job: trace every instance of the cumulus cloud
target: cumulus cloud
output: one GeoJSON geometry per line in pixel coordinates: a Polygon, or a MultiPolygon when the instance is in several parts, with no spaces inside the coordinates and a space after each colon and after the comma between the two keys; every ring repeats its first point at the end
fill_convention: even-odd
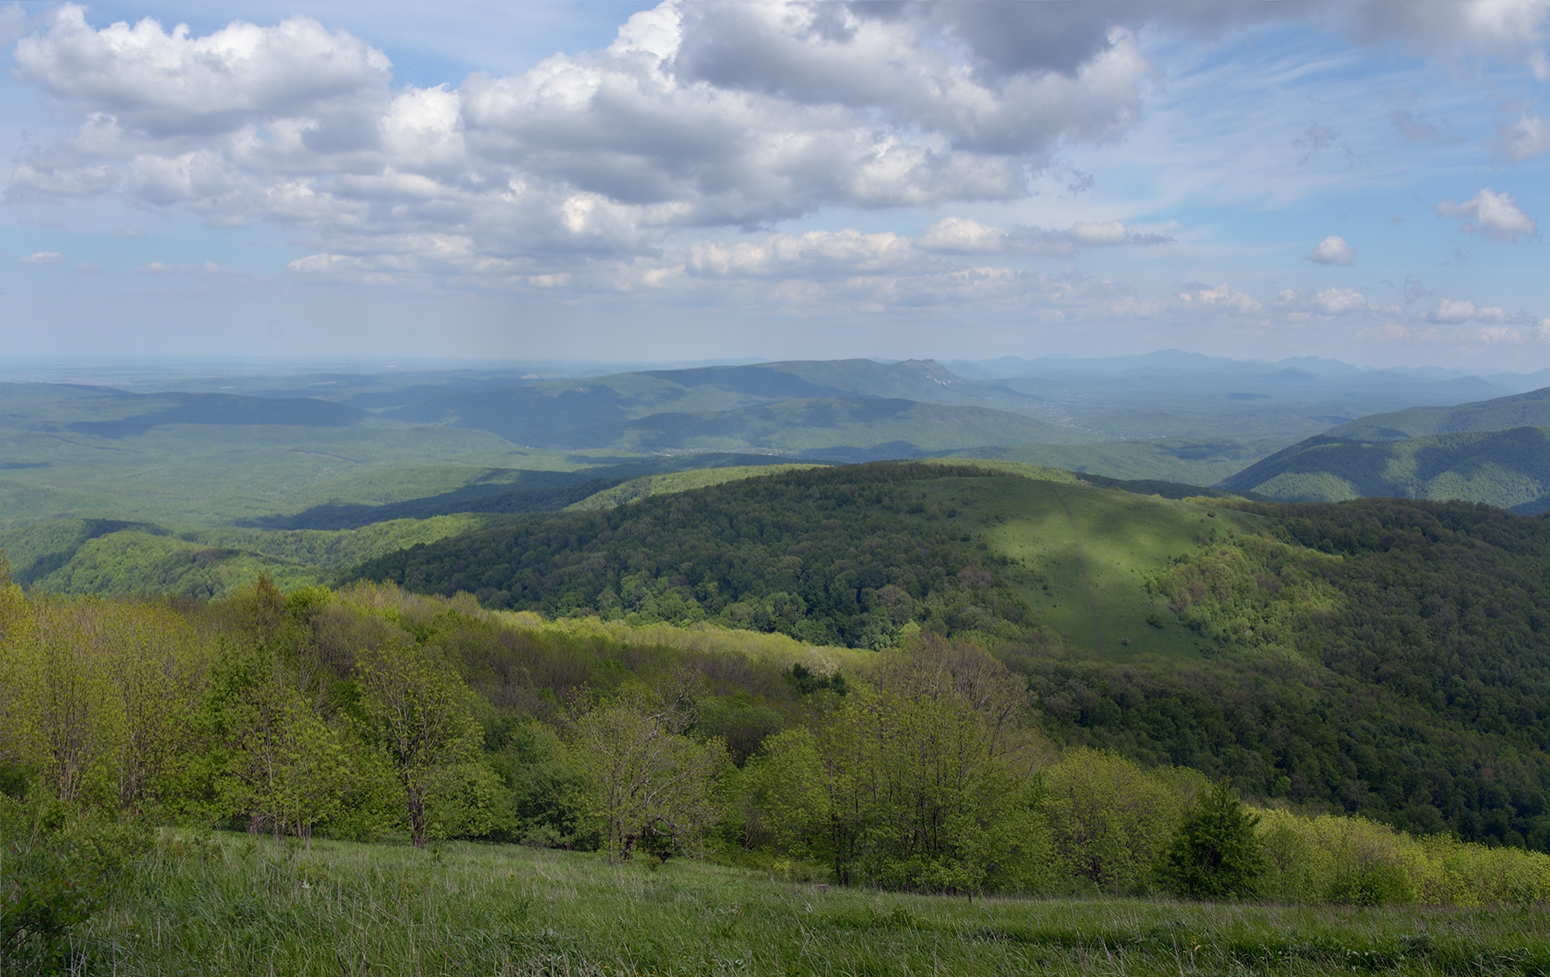
{"type": "Polygon", "coordinates": [[[1514,199],[1507,193],[1496,194],[1489,188],[1483,188],[1473,197],[1461,203],[1450,200],[1439,203],[1437,209],[1438,215],[1461,220],[1461,229],[1468,233],[1477,233],[1496,240],[1513,243],[1520,237],[1531,238],[1537,234],[1537,221],[1529,217],[1518,208],[1514,199]]]}
{"type": "Polygon", "coordinates": [[[930,226],[914,243],[922,251],[944,254],[976,254],[1010,252],[1067,258],[1083,248],[1110,247],[1129,245],[1148,246],[1170,243],[1172,238],[1159,234],[1135,232],[1120,221],[1078,221],[1065,231],[1023,226],[1009,231],[965,218],[948,217],[930,226]]]}
{"type": "Polygon", "coordinates": [[[1321,241],[1305,259],[1316,264],[1327,265],[1350,266],[1355,262],[1356,251],[1340,236],[1328,236],[1321,241]]]}
{"type": "Polygon", "coordinates": [[[41,265],[62,264],[66,260],[60,252],[48,251],[50,252],[37,252],[17,259],[22,264],[41,265]]]}
{"type": "Polygon", "coordinates": [[[169,32],[149,17],[132,26],[122,21],[98,30],[87,24],[85,8],[67,3],[57,11],[46,34],[21,39],[13,54],[22,77],[155,135],[226,132],[257,116],[292,116],[320,111],[334,101],[387,85],[390,63],[384,54],[341,31],[331,33],[311,17],[294,16],[269,29],[238,21],[204,38],[191,38],[184,24],[169,32]]]}
{"type": "Polygon", "coordinates": [[[1501,161],[1519,161],[1537,156],[1550,148],[1550,121],[1529,113],[1523,113],[1515,124],[1499,126],[1495,137],[1486,144],[1491,148],[1494,157],[1501,161]]]}
{"type": "Polygon", "coordinates": [[[1522,318],[1514,316],[1501,307],[1493,306],[1480,307],[1470,300],[1456,300],[1446,297],[1441,297],[1425,313],[1425,318],[1430,322],[1443,325],[1458,325],[1472,321],[1480,323],[1497,324],[1511,321],[1522,318]]]}
{"type": "MultiPolygon", "coordinates": [[[[796,278],[813,287],[842,288],[851,275],[872,295],[1010,294],[1024,280],[979,258],[972,269],[950,267],[949,256],[1022,255],[1064,257],[1092,248],[1157,245],[1171,239],[1100,218],[1060,228],[998,227],[955,216],[938,221],[916,239],[846,230],[721,239],[830,208],[931,207],[1022,199],[1068,145],[1110,141],[1133,126],[1156,72],[1136,37],[1152,22],[1212,32],[1237,19],[1307,17],[1305,6],[1192,0],[1186,3],[970,4],[948,2],[692,4],[669,1],[632,16],[603,51],[550,57],[524,72],[427,87],[394,83],[388,57],[357,37],[300,15],[266,26],[238,22],[203,36],[151,20],[94,27],[85,8],[67,3],[37,18],[43,26],[13,49],[17,75],[78,112],[79,128],[67,137],[30,142],[10,174],[9,197],[122,195],[135,205],[190,211],[219,226],[262,221],[296,230],[315,252],[287,266],[296,280],[388,283],[430,275],[475,277],[525,288],[565,288],[598,282],[623,288],[722,279],[796,278]]],[[[1366,40],[1398,39],[1448,57],[1458,50],[1520,56],[1544,24],[1531,12],[1450,14],[1422,29],[1361,5],[1332,19],[1366,40]]],[[[1471,202],[1449,204],[1470,229],[1512,241],[1537,229],[1506,196],[1483,191],[1471,202]]],[[[1186,289],[1174,307],[1259,313],[1258,301],[1224,286],[1186,289]]],[[[1309,155],[1342,145],[1333,129],[1315,125],[1304,134],[1309,155]]],[[[1525,121],[1506,155],[1523,159],[1537,132],[1525,121]]]]}
{"type": "Polygon", "coordinates": [[[1353,288],[1331,288],[1319,291],[1301,290],[1284,290],[1277,296],[1277,306],[1287,310],[1307,314],[1326,316],[1340,316],[1369,310],[1373,308],[1364,294],[1353,288]]]}
{"type": "Polygon", "coordinates": [[[1550,5],[1541,0],[1479,0],[1451,3],[1395,3],[1388,0],[1369,0],[1351,5],[1346,12],[1347,32],[1355,39],[1367,42],[1396,41],[1413,50],[1431,57],[1451,59],[1485,56],[1529,65],[1543,81],[1547,75],[1543,51],[1550,5]]]}
{"type": "Polygon", "coordinates": [[[1263,306],[1249,294],[1234,290],[1226,282],[1213,287],[1200,286],[1178,293],[1177,304],[1182,310],[1253,315],[1263,311],[1263,306]]]}
{"type": "MultiPolygon", "coordinates": [[[[372,237],[384,246],[406,234],[451,234],[470,239],[474,251],[495,259],[572,254],[650,254],[673,228],[745,227],[796,217],[830,206],[894,207],[1019,198],[1058,143],[1107,139],[1134,122],[1151,68],[1122,22],[1108,12],[1070,35],[1086,38],[1078,49],[1057,45],[1038,57],[1013,58],[961,12],[919,4],[892,18],[871,7],[804,3],[689,5],[670,1],[632,16],[603,52],[552,57],[518,76],[472,75],[459,86],[392,88],[390,61],[367,43],[300,15],[268,27],[238,22],[204,37],[148,19],[94,28],[81,6],[66,4],[54,11],[45,29],[18,42],[14,55],[19,75],[83,111],[79,132],[26,155],[12,173],[10,190],[65,197],[119,191],[153,206],[190,208],[218,225],[270,220],[321,234],[326,254],[357,254],[372,237]]],[[[1104,228],[1070,232],[1099,245],[1104,228]]]]}
{"type": "Polygon", "coordinates": [[[1011,236],[1002,228],[985,225],[970,219],[958,217],[946,217],[927,228],[915,242],[916,247],[929,252],[952,254],[994,253],[1006,251],[1011,236]]]}
{"type": "Polygon", "coordinates": [[[909,260],[910,240],[892,233],[864,234],[855,230],[847,229],[839,232],[811,231],[801,235],[775,235],[760,243],[739,242],[732,245],[702,241],[691,248],[689,265],[696,274],[715,277],[788,275],[795,274],[829,277],[897,268],[909,260]]]}

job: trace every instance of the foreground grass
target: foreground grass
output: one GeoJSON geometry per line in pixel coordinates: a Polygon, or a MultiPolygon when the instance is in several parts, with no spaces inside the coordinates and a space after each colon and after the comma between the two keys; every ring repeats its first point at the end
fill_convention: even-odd
{"type": "Polygon", "coordinates": [[[317,842],[309,852],[293,843],[225,836],[205,843],[176,843],[123,883],[110,906],[91,923],[75,944],[76,972],[146,975],[365,974],[605,975],[804,974],[1326,974],[1334,971],[1415,974],[1550,974],[1550,913],[1544,907],[1472,910],[1178,904],[1164,901],[975,899],[897,895],[781,881],[760,873],[686,862],[610,868],[595,856],[452,843],[424,853],[397,846],[317,842]]]}

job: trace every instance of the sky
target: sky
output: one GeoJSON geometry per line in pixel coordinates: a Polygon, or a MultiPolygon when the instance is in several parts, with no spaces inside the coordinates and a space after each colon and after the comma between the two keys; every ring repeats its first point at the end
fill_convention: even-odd
{"type": "Polygon", "coordinates": [[[0,3],[0,357],[231,357],[689,361],[848,357],[964,359],[1140,353],[1167,347],[1256,360],[1318,355],[1363,365],[1530,371],[1550,366],[1550,256],[1538,222],[1550,219],[1550,0],[1401,3],[1192,0],[812,3],[436,2],[206,2],[0,3]]]}

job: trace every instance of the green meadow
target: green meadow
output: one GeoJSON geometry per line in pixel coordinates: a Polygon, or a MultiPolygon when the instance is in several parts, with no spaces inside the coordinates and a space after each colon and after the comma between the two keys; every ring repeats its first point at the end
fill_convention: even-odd
{"type": "Polygon", "coordinates": [[[1203,504],[1035,478],[978,479],[962,489],[965,509],[985,525],[984,537],[992,552],[1013,561],[1007,574],[1044,623],[1067,636],[1072,645],[1116,659],[1138,654],[1192,655],[1200,642],[1169,613],[1167,598],[1149,591],[1147,583],[1181,557],[1194,552],[1218,537],[1257,527],[1257,516],[1203,504]]]}
{"type": "Polygon", "coordinates": [[[169,837],[117,886],[106,908],[72,939],[70,973],[176,975],[574,975],[580,977],[667,975],[1111,975],[1542,974],[1550,970],[1550,912],[1543,906],[1460,909],[1176,902],[1171,900],[966,898],[889,893],[804,882],[801,864],[745,869],[680,860],[608,866],[602,856],[446,841],[421,852],[404,845],[285,840],[222,833],[169,837]]]}

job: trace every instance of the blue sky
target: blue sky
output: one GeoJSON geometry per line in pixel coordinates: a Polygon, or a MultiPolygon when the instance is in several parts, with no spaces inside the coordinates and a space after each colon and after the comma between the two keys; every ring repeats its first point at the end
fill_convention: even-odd
{"type": "Polygon", "coordinates": [[[1319,355],[1365,364],[1532,370],[1550,366],[1550,277],[1540,221],[1550,215],[1550,1],[1439,3],[1030,2],[1020,3],[441,3],[16,3],[0,7],[0,179],[0,343],[10,356],[206,356],[665,359],[1097,355],[1177,348],[1253,359],[1319,355]]]}

